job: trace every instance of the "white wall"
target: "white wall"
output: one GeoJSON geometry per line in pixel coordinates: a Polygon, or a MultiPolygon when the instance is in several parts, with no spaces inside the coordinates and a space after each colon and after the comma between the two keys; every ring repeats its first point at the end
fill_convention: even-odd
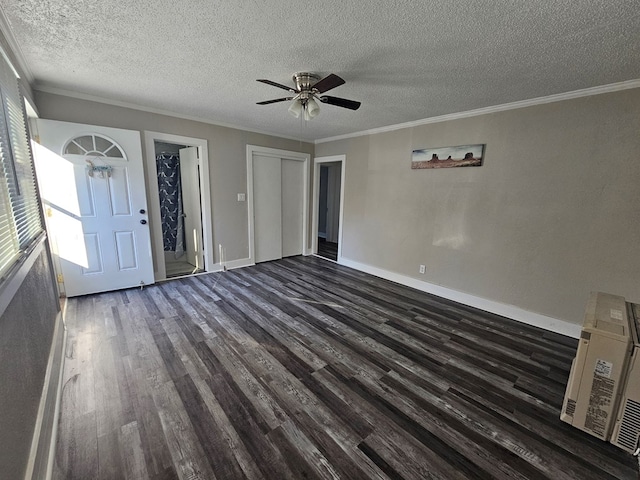
{"type": "Polygon", "coordinates": [[[621,294],[631,301],[640,302],[640,116],[640,88],[394,131],[317,144],[316,156],[346,154],[345,203],[342,253],[346,259],[485,299],[579,325],[590,290],[621,294]],[[485,159],[483,167],[410,170],[412,149],[486,143],[485,159]],[[426,275],[418,275],[418,264],[426,264],[426,275]]]}

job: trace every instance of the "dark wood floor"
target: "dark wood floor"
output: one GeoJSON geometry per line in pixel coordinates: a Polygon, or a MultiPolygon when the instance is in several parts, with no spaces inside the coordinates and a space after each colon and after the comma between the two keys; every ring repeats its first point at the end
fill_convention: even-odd
{"type": "Polygon", "coordinates": [[[576,341],[387,282],[315,257],[296,257],[243,269],[176,280],[151,287],[70,299],[66,315],[69,337],[54,478],[63,479],[343,479],[460,479],[464,478],[539,479],[636,479],[632,457],[559,421],[558,416],[576,341]]]}
{"type": "Polygon", "coordinates": [[[318,248],[317,255],[332,260],[337,261],[338,247],[338,243],[330,242],[326,241],[326,239],[320,238],[318,240],[318,248]]]}

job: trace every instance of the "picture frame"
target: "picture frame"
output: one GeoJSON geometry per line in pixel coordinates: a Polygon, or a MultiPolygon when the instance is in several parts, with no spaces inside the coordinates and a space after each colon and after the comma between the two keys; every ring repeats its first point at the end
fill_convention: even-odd
{"type": "Polygon", "coordinates": [[[472,145],[461,145],[457,146],[429,148],[413,150],[412,154],[411,169],[417,169],[451,168],[458,167],[480,166],[483,164],[484,152],[486,144],[476,144],[472,145]]]}

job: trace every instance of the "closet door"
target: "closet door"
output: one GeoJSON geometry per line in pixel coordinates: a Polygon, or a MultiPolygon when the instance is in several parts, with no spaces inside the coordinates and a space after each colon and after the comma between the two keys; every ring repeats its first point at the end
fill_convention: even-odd
{"type": "Polygon", "coordinates": [[[281,159],[276,157],[253,155],[253,190],[255,263],[282,258],[282,178],[281,159]]]}
{"type": "Polygon", "coordinates": [[[282,194],[281,198],[282,210],[282,257],[298,255],[303,254],[303,211],[304,179],[304,163],[300,161],[284,159],[281,160],[281,176],[282,194]]]}

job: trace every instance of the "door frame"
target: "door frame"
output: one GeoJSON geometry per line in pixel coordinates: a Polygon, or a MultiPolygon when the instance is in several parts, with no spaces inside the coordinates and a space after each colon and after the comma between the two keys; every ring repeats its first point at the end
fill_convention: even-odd
{"type": "Polygon", "coordinates": [[[144,131],[148,203],[151,232],[152,248],[155,270],[156,282],[167,279],[163,241],[155,151],[155,141],[183,145],[189,147],[199,147],[199,157],[198,161],[200,172],[200,199],[202,219],[202,224],[204,267],[204,272],[210,272],[219,270],[215,265],[215,253],[213,248],[212,215],[209,166],[208,141],[203,139],[150,131],[144,131]]]}
{"type": "Polygon", "coordinates": [[[335,156],[315,157],[314,162],[313,200],[312,223],[312,253],[317,256],[318,246],[319,197],[320,191],[320,165],[328,163],[341,163],[341,169],[340,196],[338,236],[338,247],[337,262],[340,263],[342,259],[343,232],[344,199],[346,164],[346,155],[333,155],[335,156]]]}
{"type": "Polygon", "coordinates": [[[249,261],[249,265],[255,265],[255,238],[253,186],[253,159],[254,155],[282,158],[289,160],[302,161],[304,166],[303,208],[302,255],[309,255],[308,243],[309,217],[308,213],[309,205],[309,166],[311,158],[310,154],[253,145],[248,144],[246,149],[247,171],[247,199],[248,221],[249,261]]]}

